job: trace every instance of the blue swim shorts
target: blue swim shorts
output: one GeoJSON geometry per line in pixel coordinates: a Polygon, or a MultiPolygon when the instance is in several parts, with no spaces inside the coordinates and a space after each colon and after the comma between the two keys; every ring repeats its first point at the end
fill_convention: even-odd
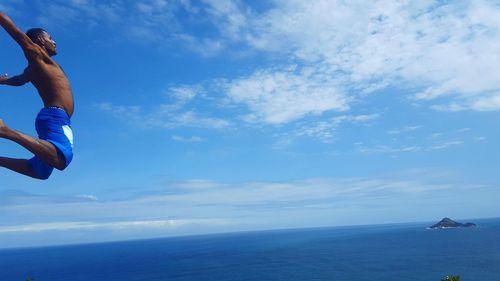
{"type": "MultiPolygon", "coordinates": [[[[69,165],[73,157],[73,136],[70,119],[68,115],[63,109],[54,107],[46,107],[41,109],[36,118],[35,124],[39,139],[45,140],[53,144],[57,150],[59,154],[63,156],[65,160],[65,165],[63,169],[69,165]]],[[[29,162],[37,176],[41,179],[47,179],[51,174],[54,167],[35,156],[29,160],[29,162]]]]}

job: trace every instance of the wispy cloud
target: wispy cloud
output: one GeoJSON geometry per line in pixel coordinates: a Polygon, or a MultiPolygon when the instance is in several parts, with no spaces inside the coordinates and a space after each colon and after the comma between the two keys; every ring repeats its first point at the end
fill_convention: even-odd
{"type": "MultiPolygon", "coordinates": [[[[374,1],[367,3],[319,0],[311,1],[292,0],[288,1],[273,0],[266,11],[255,11],[248,2],[232,0],[220,1],[205,0],[197,3],[187,0],[168,1],[162,0],[119,0],[105,3],[92,0],[59,1],[53,0],[45,3],[39,21],[55,27],[68,26],[78,21],[91,28],[99,26],[118,27],[123,36],[139,37],[165,45],[190,43],[196,49],[215,54],[227,49],[231,45],[260,51],[280,58],[273,68],[255,70],[252,74],[230,80],[227,84],[227,93],[235,102],[247,105],[250,111],[248,119],[277,124],[296,120],[308,114],[319,114],[329,110],[339,111],[348,110],[359,96],[391,86],[408,85],[406,95],[437,110],[448,111],[472,110],[481,111],[500,111],[500,75],[496,69],[500,62],[500,9],[497,2],[488,0],[443,2],[439,1],[423,1],[416,3],[385,1],[374,1]],[[193,31],[203,25],[208,31],[200,34],[193,31]]],[[[3,8],[26,5],[21,1],[6,1],[3,8]]],[[[41,3],[32,7],[42,9],[41,3]]]]}
{"type": "Polygon", "coordinates": [[[236,0],[201,0],[206,6],[206,13],[211,16],[210,19],[214,25],[220,28],[223,35],[234,40],[240,40],[242,33],[248,28],[248,24],[250,24],[248,17],[251,16],[250,9],[245,6],[242,1],[236,0]]]}
{"type": "Polygon", "coordinates": [[[255,20],[249,29],[249,44],[264,51],[271,51],[291,55],[304,64],[314,62],[317,71],[329,78],[326,82],[336,86],[334,92],[348,92],[355,93],[377,84],[386,85],[400,85],[407,82],[413,87],[417,86],[423,89],[411,96],[419,101],[430,101],[443,97],[448,99],[450,104],[458,104],[462,109],[483,110],[499,110],[497,103],[500,78],[498,72],[494,70],[500,61],[498,54],[500,49],[500,10],[497,3],[490,1],[459,2],[440,3],[436,1],[413,3],[386,1],[378,1],[360,4],[352,2],[330,1],[276,1],[276,7],[255,20]]]}
{"type": "Polygon", "coordinates": [[[474,134],[474,130],[467,127],[450,128],[446,130],[436,132],[431,130],[429,126],[413,125],[388,130],[386,134],[390,137],[389,139],[383,138],[375,139],[365,142],[358,142],[354,144],[356,151],[366,154],[393,154],[395,155],[403,153],[417,153],[430,152],[456,148],[463,147],[477,141],[478,136],[474,134]]]}
{"type": "Polygon", "coordinates": [[[455,141],[442,142],[438,143],[425,145],[403,146],[394,146],[380,145],[373,147],[368,147],[362,145],[358,147],[358,151],[362,153],[366,153],[370,154],[372,153],[395,154],[405,153],[412,152],[426,152],[447,149],[456,146],[464,145],[463,141],[455,141]]]}
{"type": "Polygon", "coordinates": [[[444,111],[476,110],[481,111],[499,110],[498,100],[499,82],[498,72],[494,70],[500,59],[496,54],[500,51],[499,28],[500,8],[492,1],[458,2],[442,3],[431,1],[412,3],[388,1],[379,1],[362,4],[319,0],[306,2],[300,1],[273,1],[273,8],[261,14],[254,13],[239,1],[224,1],[217,4],[212,1],[206,1],[209,12],[214,18],[213,24],[226,35],[223,39],[231,39],[235,42],[244,42],[251,48],[282,57],[282,63],[268,69],[258,69],[250,75],[227,81],[227,94],[234,102],[246,105],[250,112],[246,117],[250,121],[274,124],[285,123],[299,119],[309,114],[320,114],[327,111],[347,111],[358,98],[389,86],[407,85],[407,96],[418,101],[430,104],[431,108],[444,111]]]}
{"type": "Polygon", "coordinates": [[[96,109],[114,116],[138,128],[164,128],[171,129],[181,127],[187,127],[209,129],[224,129],[230,127],[231,123],[223,118],[206,116],[199,112],[186,108],[185,105],[194,97],[190,97],[191,92],[176,92],[177,100],[171,103],[160,104],[152,109],[144,110],[142,106],[136,105],[128,106],[111,104],[107,102],[101,103],[95,105],[96,109]]]}
{"type": "Polygon", "coordinates": [[[426,149],[428,151],[437,150],[446,149],[450,147],[455,146],[461,145],[464,143],[461,141],[450,141],[448,142],[443,143],[435,145],[434,145],[426,149]]]}
{"type": "Polygon", "coordinates": [[[17,202],[13,201],[4,203],[0,208],[6,217],[15,216],[21,213],[37,212],[41,215],[50,217],[53,221],[64,218],[79,222],[94,219],[99,222],[106,221],[114,222],[127,220],[138,221],[151,221],[145,217],[169,217],[175,220],[193,220],[204,219],[208,216],[212,218],[229,219],[239,218],[242,214],[251,211],[257,216],[263,212],[291,207],[300,208],[313,203],[326,203],[331,210],[359,204],[378,198],[384,198],[389,201],[379,201],[381,207],[387,204],[392,204],[399,200],[403,200],[427,194],[436,194],[436,191],[455,189],[454,180],[447,178],[431,178],[432,172],[426,171],[426,175],[409,179],[405,177],[379,178],[345,178],[335,179],[331,178],[276,182],[253,182],[229,183],[206,180],[189,180],[177,182],[170,182],[161,187],[157,187],[150,195],[141,195],[135,198],[124,200],[113,200],[109,198],[92,202],[88,200],[76,201],[53,200],[49,202],[40,198],[22,206],[17,202]]]}
{"type": "Polygon", "coordinates": [[[173,229],[183,227],[189,225],[225,225],[230,223],[229,221],[216,219],[194,219],[192,220],[173,219],[169,220],[151,220],[131,221],[97,222],[64,222],[42,223],[38,223],[9,226],[0,226],[0,234],[10,233],[57,231],[71,231],[94,230],[98,229],[128,231],[135,229],[143,230],[154,229],[173,229]]]}
{"type": "Polygon", "coordinates": [[[288,132],[278,138],[277,147],[282,147],[287,146],[293,143],[297,138],[307,137],[318,140],[325,143],[329,143],[333,142],[335,135],[335,131],[344,124],[346,123],[365,124],[374,120],[380,117],[378,114],[372,114],[368,115],[343,115],[331,118],[324,121],[321,121],[307,125],[301,125],[298,129],[288,132]]]}
{"type": "Polygon", "coordinates": [[[203,93],[203,89],[199,86],[178,86],[176,87],[171,87],[167,89],[166,94],[168,96],[170,96],[174,98],[177,106],[181,106],[199,96],[203,93]]]}
{"type": "Polygon", "coordinates": [[[412,146],[398,147],[394,147],[383,145],[378,145],[380,146],[370,147],[366,147],[362,146],[357,149],[362,153],[384,153],[395,154],[409,152],[418,152],[423,151],[423,148],[419,146],[412,146]]]}
{"type": "Polygon", "coordinates": [[[141,106],[133,105],[130,106],[116,105],[107,102],[103,102],[95,105],[98,110],[111,114],[117,118],[120,118],[128,121],[129,122],[140,122],[142,109],[141,106]]]}
{"type": "MultiPolygon", "coordinates": [[[[47,4],[47,11],[40,20],[62,26],[77,21],[87,21],[86,26],[119,26],[122,35],[142,38],[161,45],[184,44],[207,55],[215,55],[243,49],[253,50],[274,58],[272,67],[260,67],[238,77],[226,77],[221,84],[220,77],[214,77],[214,84],[221,86],[209,91],[222,91],[227,98],[229,106],[243,105],[247,112],[241,115],[246,122],[276,125],[289,123],[311,116],[319,116],[327,112],[344,112],[351,109],[368,94],[393,86],[402,89],[401,94],[415,102],[422,103],[437,111],[500,111],[500,74],[496,69],[500,62],[500,10],[497,2],[487,0],[446,2],[426,1],[415,3],[387,1],[374,1],[362,4],[352,2],[319,0],[313,1],[292,0],[288,1],[274,0],[269,3],[269,8],[262,11],[253,9],[251,3],[233,0],[219,1],[205,0],[197,3],[187,0],[178,1],[148,0],[135,1],[121,0],[103,3],[91,0],[66,2],[53,0],[47,4]],[[204,32],[195,32],[200,26],[204,26],[204,32]]],[[[168,127],[175,127],[177,123],[195,124],[199,119],[204,126],[220,128],[229,125],[223,120],[199,116],[199,113],[188,112],[173,122],[165,124],[153,114],[148,117],[153,123],[168,127]]],[[[164,108],[154,113],[159,116],[166,114],[164,108]]]]}
{"type": "Polygon", "coordinates": [[[74,231],[81,233],[94,232],[107,233],[136,238],[145,233],[155,233],[159,235],[182,233],[193,233],[249,229],[368,223],[408,220],[414,212],[414,205],[427,206],[435,212],[435,206],[459,201],[463,203],[476,204],[468,201],[483,193],[480,203],[495,206],[494,196],[483,196],[494,190],[490,185],[464,182],[455,174],[448,171],[422,169],[376,177],[330,178],[307,179],[294,181],[268,182],[263,181],[231,183],[197,179],[165,183],[137,196],[126,199],[113,199],[111,194],[97,201],[88,200],[66,201],[55,198],[49,200],[34,197],[30,202],[3,201],[0,207],[2,222],[0,226],[0,235],[10,236],[25,233],[32,235],[47,233],[56,233],[60,235],[74,231]],[[449,196],[450,192],[458,192],[463,195],[459,198],[449,196]]]}
{"type": "Polygon", "coordinates": [[[282,124],[330,111],[347,111],[366,95],[392,85],[406,90],[402,92],[408,98],[428,105],[433,109],[441,111],[460,111],[465,110],[488,111],[500,110],[499,100],[500,78],[496,67],[500,62],[500,57],[494,54],[500,53],[500,9],[494,1],[456,2],[445,3],[434,1],[412,3],[388,1],[378,1],[362,4],[337,1],[274,1],[271,9],[259,14],[253,13],[240,2],[225,2],[216,7],[212,0],[207,2],[215,18],[228,18],[234,14],[233,25],[227,20],[214,21],[214,25],[220,30],[232,29],[238,32],[227,31],[225,39],[246,43],[247,47],[281,58],[272,68],[257,69],[251,74],[226,81],[224,90],[233,103],[245,105],[249,111],[244,120],[268,124],[282,124]]]}
{"type": "Polygon", "coordinates": [[[500,109],[500,91],[497,91],[496,93],[489,96],[479,98],[479,99],[473,101],[471,107],[473,109],[479,111],[496,111],[500,109]]]}
{"type": "Polygon", "coordinates": [[[46,195],[42,195],[26,192],[15,190],[7,190],[0,193],[1,197],[0,199],[0,203],[6,205],[19,205],[42,204],[48,204],[71,203],[83,203],[97,201],[99,200],[96,196],[87,194],[75,195],[70,195],[59,197],[53,197],[46,195]]]}
{"type": "Polygon", "coordinates": [[[209,116],[215,113],[218,107],[218,102],[207,96],[205,88],[201,85],[192,85],[190,86],[177,86],[169,87],[161,93],[161,100],[159,104],[146,109],[144,106],[136,105],[118,105],[107,102],[99,103],[95,105],[96,109],[114,116],[136,127],[145,128],[164,128],[171,129],[181,127],[186,127],[212,129],[222,129],[230,127],[230,122],[224,118],[209,116]],[[205,110],[196,108],[196,103],[203,103],[205,110]]]}
{"type": "Polygon", "coordinates": [[[244,5],[237,1],[204,1],[178,0],[169,1],[165,0],[117,0],[113,1],[79,0],[66,1],[58,0],[52,0],[43,2],[7,1],[1,7],[9,12],[28,8],[41,11],[35,21],[51,30],[68,29],[84,26],[85,30],[91,30],[96,28],[114,30],[107,36],[111,39],[115,38],[129,39],[139,42],[155,43],[160,47],[182,46],[203,55],[210,56],[217,54],[226,49],[228,44],[239,36],[241,30],[246,24],[244,9],[244,5]],[[192,35],[191,29],[196,29],[201,26],[210,27],[215,37],[201,37],[192,35]]]}
{"type": "Polygon", "coordinates": [[[398,135],[402,133],[405,133],[414,131],[419,129],[423,127],[421,126],[406,126],[401,128],[389,130],[387,133],[391,135],[398,135]]]}
{"type": "Polygon", "coordinates": [[[82,195],[78,195],[75,197],[80,198],[84,200],[94,201],[98,201],[98,198],[96,196],[92,195],[84,194],[80,194],[82,195]]]}
{"type": "Polygon", "coordinates": [[[204,139],[198,136],[185,137],[174,135],[173,137],[172,135],[172,140],[180,142],[186,142],[191,143],[196,142],[200,142],[204,141],[204,139]]]}
{"type": "Polygon", "coordinates": [[[349,98],[341,91],[339,91],[335,80],[329,81],[324,75],[324,73],[319,73],[314,69],[303,69],[299,70],[293,67],[289,69],[277,70],[264,70],[255,72],[250,76],[237,79],[227,82],[224,86],[226,93],[232,102],[246,104],[250,110],[249,114],[245,116],[245,121],[273,124],[277,124],[288,123],[304,117],[310,114],[317,115],[327,111],[345,111],[349,109],[349,98]]]}

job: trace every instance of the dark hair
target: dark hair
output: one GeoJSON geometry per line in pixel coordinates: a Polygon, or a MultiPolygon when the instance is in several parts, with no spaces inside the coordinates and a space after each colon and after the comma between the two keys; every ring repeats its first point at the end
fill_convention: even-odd
{"type": "Polygon", "coordinates": [[[42,35],[43,33],[47,33],[48,32],[41,28],[30,28],[26,33],[26,34],[35,44],[38,40],[38,37],[42,35]]]}

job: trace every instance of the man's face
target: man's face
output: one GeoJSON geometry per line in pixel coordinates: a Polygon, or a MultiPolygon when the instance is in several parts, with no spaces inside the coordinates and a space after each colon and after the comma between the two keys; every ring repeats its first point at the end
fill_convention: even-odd
{"type": "Polygon", "coordinates": [[[41,39],[40,41],[45,49],[49,55],[49,56],[53,56],[57,54],[56,42],[52,39],[52,38],[47,32],[43,32],[40,38],[41,39]]]}

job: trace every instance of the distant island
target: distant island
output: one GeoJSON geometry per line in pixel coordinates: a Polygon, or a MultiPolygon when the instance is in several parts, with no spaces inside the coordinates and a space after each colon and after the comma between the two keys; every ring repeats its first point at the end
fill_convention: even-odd
{"type": "Polygon", "coordinates": [[[430,229],[434,229],[453,228],[467,228],[476,227],[476,224],[470,222],[466,223],[460,223],[452,220],[452,219],[445,217],[447,218],[444,218],[439,222],[429,227],[430,229]]]}

